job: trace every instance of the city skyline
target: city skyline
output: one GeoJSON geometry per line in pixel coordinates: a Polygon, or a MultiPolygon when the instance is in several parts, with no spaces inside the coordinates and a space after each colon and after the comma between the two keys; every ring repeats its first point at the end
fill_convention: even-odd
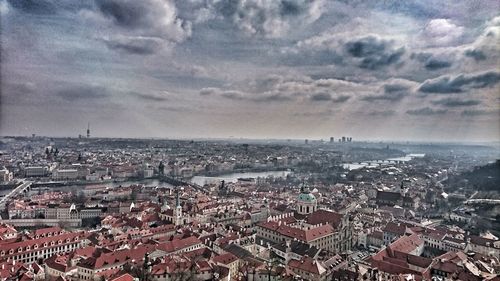
{"type": "Polygon", "coordinates": [[[71,136],[85,135],[88,122],[95,137],[174,138],[193,138],[316,139],[349,136],[356,140],[402,140],[450,142],[471,141],[498,141],[500,133],[499,91],[500,74],[499,70],[500,4],[496,1],[417,1],[370,3],[359,1],[123,1],[107,0],[85,1],[0,1],[1,25],[1,71],[0,134],[5,135],[26,135],[71,136]]]}

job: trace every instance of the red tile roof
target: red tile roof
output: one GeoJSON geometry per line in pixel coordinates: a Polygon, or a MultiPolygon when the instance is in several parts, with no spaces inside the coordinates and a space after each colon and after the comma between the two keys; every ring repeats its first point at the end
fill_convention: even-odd
{"type": "Polygon", "coordinates": [[[289,226],[275,221],[265,222],[259,224],[259,226],[279,233],[284,236],[303,241],[310,242],[319,238],[324,237],[333,233],[334,231],[333,227],[329,224],[324,225],[307,230],[302,229],[289,226]]]}
{"type": "Polygon", "coordinates": [[[213,258],[212,260],[216,263],[221,263],[227,265],[232,263],[238,260],[238,257],[230,253],[226,253],[221,255],[220,255],[213,258]]]}
{"type": "Polygon", "coordinates": [[[11,249],[14,250],[14,254],[18,253],[18,249],[21,248],[23,249],[20,251],[27,251],[25,247],[30,247],[29,251],[33,251],[36,244],[40,248],[44,247],[44,244],[47,243],[47,247],[52,247],[51,242],[55,242],[54,246],[58,246],[58,241],[62,241],[62,244],[66,244],[68,238],[70,242],[78,241],[81,236],[82,238],[82,232],[74,232],[72,233],[66,233],[59,235],[48,237],[38,238],[40,239],[25,240],[23,241],[0,245],[0,252],[5,250],[5,255],[9,255],[9,252],[11,249]]]}
{"type": "Polygon", "coordinates": [[[338,213],[326,210],[317,210],[309,215],[306,220],[307,223],[313,225],[330,223],[334,228],[338,228],[342,220],[343,216],[343,215],[338,213]]]}
{"type": "Polygon", "coordinates": [[[322,274],[324,270],[315,259],[306,256],[301,259],[302,260],[297,260],[293,259],[288,262],[288,267],[293,268],[294,268],[314,274],[318,275],[322,274]]]}

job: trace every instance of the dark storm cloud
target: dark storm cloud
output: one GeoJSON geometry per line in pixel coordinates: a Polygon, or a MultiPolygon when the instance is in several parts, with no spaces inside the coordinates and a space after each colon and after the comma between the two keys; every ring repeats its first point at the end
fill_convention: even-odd
{"type": "Polygon", "coordinates": [[[432,58],[432,53],[426,52],[415,52],[410,55],[410,58],[421,62],[425,62],[430,59],[432,58]]]}
{"type": "Polygon", "coordinates": [[[57,7],[51,1],[41,0],[6,0],[14,8],[30,14],[41,15],[48,15],[56,13],[57,7]]]}
{"type": "Polygon", "coordinates": [[[344,63],[344,57],[336,51],[328,49],[322,50],[306,50],[301,51],[300,55],[294,54],[284,54],[279,58],[278,63],[283,65],[290,66],[306,66],[310,65],[312,66],[335,65],[340,65],[344,63]]]}
{"type": "Polygon", "coordinates": [[[257,102],[281,102],[288,101],[292,100],[292,97],[283,94],[277,93],[268,93],[266,94],[258,95],[251,98],[250,100],[257,102]]]}
{"type": "Polygon", "coordinates": [[[402,99],[408,95],[409,95],[409,89],[410,89],[408,85],[401,83],[394,82],[394,83],[385,84],[383,87],[383,91],[384,91],[382,94],[370,95],[365,96],[361,98],[362,100],[367,101],[385,101],[394,102],[402,100],[402,99]]]}
{"type": "Polygon", "coordinates": [[[470,50],[466,50],[464,53],[465,56],[470,57],[477,61],[487,60],[486,59],[486,55],[483,51],[475,49],[468,49],[470,50]]]}
{"type": "Polygon", "coordinates": [[[391,42],[372,36],[369,36],[348,42],[344,46],[347,53],[353,57],[361,59],[359,67],[371,70],[376,70],[398,62],[401,58],[405,51],[404,47],[396,48],[398,49],[393,48],[391,42]]]}
{"type": "Polygon", "coordinates": [[[129,93],[136,97],[146,101],[151,101],[156,102],[168,100],[168,98],[166,95],[162,94],[155,93],[137,92],[133,91],[129,93]]]}
{"type": "Polygon", "coordinates": [[[343,103],[348,101],[351,97],[352,96],[344,95],[340,95],[337,97],[333,97],[331,100],[335,103],[343,103]]]}
{"type": "Polygon", "coordinates": [[[460,93],[466,91],[470,89],[484,88],[493,86],[500,81],[500,73],[493,71],[489,71],[485,72],[472,74],[463,74],[453,77],[447,75],[438,77],[438,78],[427,80],[419,87],[419,90],[424,93],[435,93],[439,94],[454,93],[460,93]]]}
{"type": "Polygon", "coordinates": [[[439,115],[447,113],[447,110],[443,109],[433,109],[429,107],[423,107],[425,108],[421,108],[412,110],[407,110],[406,113],[410,115],[421,115],[425,116],[434,115],[439,115]]]}
{"type": "Polygon", "coordinates": [[[154,39],[150,38],[132,37],[133,38],[109,39],[104,39],[102,40],[106,45],[109,49],[122,51],[130,54],[141,55],[150,55],[155,53],[161,47],[161,43],[154,39]]]}
{"type": "Polygon", "coordinates": [[[233,24],[238,29],[249,35],[258,35],[266,37],[277,37],[281,36],[289,29],[289,25],[315,21],[321,14],[321,9],[314,9],[315,6],[323,1],[317,0],[291,0],[263,1],[223,0],[221,1],[207,1],[214,4],[212,7],[216,14],[222,15],[225,19],[233,24]]]}
{"type": "Polygon", "coordinates": [[[243,94],[241,92],[237,91],[223,91],[225,92],[221,92],[220,95],[221,97],[232,100],[240,100],[244,99],[243,94]]]}
{"type": "Polygon", "coordinates": [[[428,70],[436,70],[440,69],[447,68],[451,67],[452,63],[448,61],[435,59],[429,59],[425,64],[425,68],[428,70]]]}
{"type": "Polygon", "coordinates": [[[357,40],[346,43],[345,47],[348,53],[355,57],[359,57],[359,58],[377,55],[379,55],[386,51],[386,42],[378,39],[372,36],[368,36],[370,37],[365,37],[357,40]]]}
{"type": "Polygon", "coordinates": [[[287,0],[282,0],[280,4],[281,6],[280,13],[282,16],[297,15],[301,14],[302,13],[306,10],[304,6],[304,3],[300,3],[299,1],[287,0]]]}
{"type": "Polygon", "coordinates": [[[439,58],[435,58],[433,54],[428,52],[419,52],[417,53],[412,53],[410,57],[410,58],[418,61],[424,64],[424,67],[428,70],[432,70],[430,71],[446,68],[448,68],[452,66],[452,62],[450,61],[439,58]]]}
{"type": "Polygon", "coordinates": [[[330,94],[326,93],[317,93],[310,96],[310,98],[311,101],[328,101],[332,100],[332,96],[330,94]]]}
{"type": "Polygon", "coordinates": [[[368,113],[368,115],[373,116],[391,116],[396,114],[397,113],[393,110],[384,110],[382,111],[372,111],[368,113]]]}
{"type": "Polygon", "coordinates": [[[110,18],[118,25],[129,28],[136,28],[143,25],[148,23],[150,19],[147,19],[147,8],[144,6],[142,1],[127,1],[105,0],[95,0],[96,4],[102,13],[110,18]]]}
{"type": "Polygon", "coordinates": [[[388,93],[380,95],[368,95],[361,98],[362,100],[371,102],[372,101],[385,101],[394,102],[402,100],[407,94],[408,93],[400,92],[395,92],[391,93],[388,93]]]}
{"type": "Polygon", "coordinates": [[[218,96],[225,99],[237,101],[249,101],[258,103],[263,102],[283,102],[293,100],[291,96],[284,94],[280,92],[268,92],[258,93],[244,92],[236,90],[225,90],[217,88],[204,88],[199,91],[199,95],[206,96],[218,96]]]}
{"type": "Polygon", "coordinates": [[[81,85],[79,86],[75,86],[67,87],[56,92],[56,94],[63,99],[69,101],[91,100],[96,99],[100,99],[108,96],[110,94],[106,88],[98,86],[93,86],[81,85]]]}
{"type": "Polygon", "coordinates": [[[497,115],[497,117],[500,113],[499,111],[483,110],[465,110],[461,112],[462,117],[463,116],[466,116],[471,117],[478,116],[493,115],[497,115]]]}
{"type": "Polygon", "coordinates": [[[200,90],[199,94],[203,96],[213,95],[217,93],[217,89],[215,88],[204,88],[200,90]]]}
{"type": "MultiPolygon", "coordinates": [[[[191,35],[192,30],[192,26],[191,22],[183,20],[177,16],[177,10],[174,1],[165,1],[143,0],[139,1],[133,0],[94,0],[97,7],[97,13],[109,19],[114,25],[122,29],[111,36],[116,36],[124,33],[130,35],[148,37],[155,37],[178,43],[183,41],[191,35]]],[[[134,46],[132,48],[132,52],[140,52],[144,50],[144,46],[134,46]]],[[[128,46],[119,45],[125,48],[126,50],[128,46]]]]}
{"type": "Polygon", "coordinates": [[[440,105],[446,107],[456,107],[473,106],[478,105],[482,102],[480,100],[468,99],[448,98],[447,98],[431,102],[436,105],[440,105]]]}
{"type": "Polygon", "coordinates": [[[383,86],[384,90],[385,93],[388,94],[398,92],[404,92],[409,90],[409,87],[406,85],[398,83],[392,83],[390,84],[386,84],[383,86]]]}

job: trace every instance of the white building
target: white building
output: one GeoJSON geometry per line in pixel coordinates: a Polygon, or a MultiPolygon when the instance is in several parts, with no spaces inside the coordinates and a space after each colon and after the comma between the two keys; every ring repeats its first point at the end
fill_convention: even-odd
{"type": "Polygon", "coordinates": [[[8,182],[13,180],[13,173],[8,170],[9,169],[3,168],[5,169],[0,170],[0,182],[8,182]]]}
{"type": "Polygon", "coordinates": [[[79,173],[77,169],[55,169],[52,174],[52,178],[55,180],[73,180],[78,178],[79,177],[79,173]]]}
{"type": "Polygon", "coordinates": [[[29,166],[31,167],[27,167],[24,169],[26,178],[27,177],[42,177],[47,175],[48,169],[47,167],[43,166],[29,166]]]}

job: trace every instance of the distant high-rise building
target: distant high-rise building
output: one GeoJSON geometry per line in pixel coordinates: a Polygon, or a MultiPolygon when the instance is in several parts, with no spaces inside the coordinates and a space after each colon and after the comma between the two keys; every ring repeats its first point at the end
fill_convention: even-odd
{"type": "Polygon", "coordinates": [[[330,143],[333,143],[334,141],[334,137],[330,137],[330,143]]]}
{"type": "Polygon", "coordinates": [[[344,136],[342,136],[342,141],[343,143],[346,142],[346,137],[344,136]]]}
{"type": "Polygon", "coordinates": [[[90,123],[88,123],[87,134],[86,136],[88,137],[86,138],[90,138],[90,123]]]}

